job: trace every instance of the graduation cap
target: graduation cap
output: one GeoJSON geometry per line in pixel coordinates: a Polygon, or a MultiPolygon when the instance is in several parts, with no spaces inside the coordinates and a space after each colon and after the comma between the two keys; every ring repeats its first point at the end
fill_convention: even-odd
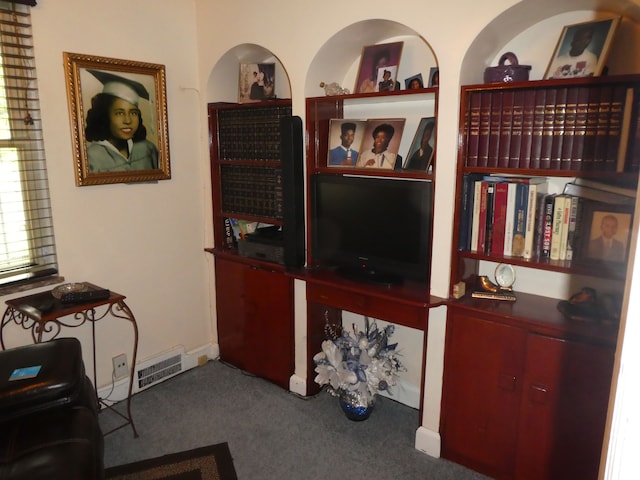
{"type": "Polygon", "coordinates": [[[145,87],[139,82],[109,72],[90,69],[86,69],[90,73],[103,84],[103,89],[102,93],[113,95],[137,106],[140,97],[149,100],[149,93],[145,87]]]}

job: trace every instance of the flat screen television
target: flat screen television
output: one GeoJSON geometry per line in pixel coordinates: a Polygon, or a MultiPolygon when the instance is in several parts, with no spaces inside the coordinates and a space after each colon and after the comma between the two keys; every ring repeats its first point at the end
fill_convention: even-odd
{"type": "Polygon", "coordinates": [[[433,189],[431,181],[396,179],[345,175],[317,174],[312,176],[311,235],[312,260],[315,265],[333,268],[340,274],[362,281],[390,285],[409,280],[427,282],[430,273],[431,227],[433,189]]]}

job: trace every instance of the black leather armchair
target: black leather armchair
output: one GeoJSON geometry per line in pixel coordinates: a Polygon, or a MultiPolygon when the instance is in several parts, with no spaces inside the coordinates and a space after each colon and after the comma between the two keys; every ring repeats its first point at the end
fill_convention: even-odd
{"type": "Polygon", "coordinates": [[[85,373],[80,342],[74,338],[59,338],[47,342],[0,351],[0,480],[88,480],[104,478],[104,443],[98,420],[98,407],[94,387],[85,373]]]}

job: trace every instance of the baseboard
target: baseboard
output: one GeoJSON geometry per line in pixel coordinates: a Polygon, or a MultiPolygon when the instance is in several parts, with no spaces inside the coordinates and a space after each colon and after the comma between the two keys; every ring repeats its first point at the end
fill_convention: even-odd
{"type": "Polygon", "coordinates": [[[441,450],[441,441],[440,434],[421,426],[417,429],[415,439],[415,448],[420,451],[428,455],[436,458],[440,458],[441,450]]]}
{"type": "Polygon", "coordinates": [[[297,394],[301,396],[307,396],[306,385],[306,381],[302,378],[294,374],[290,377],[289,386],[289,390],[293,393],[297,394]]]}
{"type": "MultiPolygon", "coordinates": [[[[180,373],[201,365],[207,361],[215,359],[219,357],[219,346],[216,344],[209,344],[187,352],[183,353],[181,357],[182,368],[180,373]]],[[[129,375],[115,382],[111,385],[108,385],[99,389],[97,393],[101,401],[109,405],[119,402],[127,398],[129,383],[129,375]]],[[[154,357],[136,364],[136,372],[141,364],[150,363],[154,363],[154,357]]],[[[139,393],[142,389],[137,387],[136,382],[134,382],[133,390],[133,394],[139,393]]],[[[162,359],[164,352],[155,356],[162,359]]]]}

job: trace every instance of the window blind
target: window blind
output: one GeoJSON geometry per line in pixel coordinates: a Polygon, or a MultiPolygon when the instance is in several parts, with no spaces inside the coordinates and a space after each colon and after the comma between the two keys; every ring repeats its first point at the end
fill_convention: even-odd
{"type": "Polygon", "coordinates": [[[58,273],[47,175],[42,134],[33,43],[31,29],[30,6],[0,0],[0,258],[0,285],[58,273]]]}

